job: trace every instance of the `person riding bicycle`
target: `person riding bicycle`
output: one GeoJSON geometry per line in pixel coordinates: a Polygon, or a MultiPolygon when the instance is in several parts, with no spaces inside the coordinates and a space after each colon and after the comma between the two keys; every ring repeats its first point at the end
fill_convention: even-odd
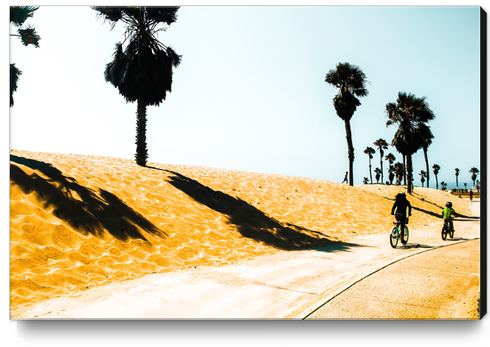
{"type": "Polygon", "coordinates": [[[452,203],[450,202],[446,202],[446,206],[443,210],[442,215],[443,215],[444,223],[449,222],[451,229],[452,230],[454,229],[453,224],[453,220],[452,215],[456,216],[456,212],[455,211],[452,207],[452,203]]]}
{"type": "Polygon", "coordinates": [[[400,227],[402,239],[403,236],[405,225],[408,221],[407,216],[407,207],[408,209],[408,216],[411,216],[412,208],[411,203],[406,199],[406,194],[402,192],[402,193],[397,194],[394,204],[391,211],[391,215],[394,215],[397,221],[400,222],[400,227]]]}

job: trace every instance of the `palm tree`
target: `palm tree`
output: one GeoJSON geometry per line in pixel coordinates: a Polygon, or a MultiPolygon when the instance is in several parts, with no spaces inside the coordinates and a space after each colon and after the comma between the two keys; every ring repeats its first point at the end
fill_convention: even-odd
{"type": "Polygon", "coordinates": [[[382,184],[384,182],[383,173],[383,161],[384,149],[388,149],[388,144],[385,140],[380,138],[374,142],[374,145],[377,146],[378,149],[380,153],[380,164],[381,176],[381,180],[382,184]]]}
{"type": "Polygon", "coordinates": [[[389,154],[385,156],[385,160],[387,160],[389,164],[388,172],[389,174],[389,181],[391,185],[394,178],[394,172],[395,168],[394,168],[393,164],[396,159],[394,155],[391,153],[389,153],[389,154]]]}
{"type": "Polygon", "coordinates": [[[457,168],[455,170],[456,181],[456,185],[458,189],[459,188],[458,179],[459,174],[460,170],[461,169],[457,168]]]}
{"type": "Polygon", "coordinates": [[[469,171],[471,174],[472,172],[472,174],[471,178],[473,182],[473,186],[475,186],[475,182],[477,178],[478,173],[479,175],[479,171],[476,167],[472,167],[469,171]]]}
{"type": "MultiPolygon", "coordinates": [[[[33,17],[34,13],[40,7],[30,6],[10,6],[10,23],[19,29],[17,31],[18,34],[11,34],[10,36],[18,36],[24,46],[32,45],[38,48],[39,46],[40,37],[33,27],[29,26],[26,28],[22,28],[26,20],[33,17]]],[[[22,73],[14,64],[10,64],[10,107],[14,106],[13,94],[17,89],[19,77],[22,73]]]]}
{"type": "Polygon", "coordinates": [[[434,137],[428,125],[424,123],[420,123],[422,124],[419,124],[419,134],[421,137],[422,143],[422,147],[426,164],[426,170],[427,186],[429,189],[429,170],[428,151],[428,147],[432,144],[432,140],[434,137]]]}
{"type": "Polygon", "coordinates": [[[327,74],[325,80],[328,83],[339,89],[339,91],[333,99],[333,103],[337,114],[345,123],[346,135],[348,148],[349,170],[349,185],[353,186],[353,173],[354,151],[350,121],[357,108],[361,104],[357,97],[365,97],[368,93],[368,92],[364,85],[367,83],[365,75],[359,67],[346,63],[339,63],[336,68],[336,70],[330,70],[327,74]]]}
{"type": "Polygon", "coordinates": [[[441,183],[441,190],[443,190],[443,191],[447,189],[447,183],[443,181],[441,183]]]}
{"type": "Polygon", "coordinates": [[[397,185],[401,185],[402,180],[404,175],[404,165],[401,163],[399,162],[394,165],[394,171],[395,175],[397,178],[397,185]]]}
{"type": "Polygon", "coordinates": [[[436,182],[436,189],[438,189],[438,176],[437,176],[439,172],[440,168],[441,167],[437,164],[435,164],[431,167],[433,168],[433,172],[435,176],[436,182]]]}
{"type": "Polygon", "coordinates": [[[102,7],[96,6],[92,8],[98,12],[98,16],[110,22],[113,28],[120,20],[125,26],[125,39],[123,43],[117,43],[113,60],[105,66],[105,80],[115,86],[127,102],[137,102],[137,110],[136,163],[145,167],[148,157],[146,145],[146,125],[147,121],[146,108],[152,105],[158,106],[166,98],[167,92],[171,92],[173,69],[181,63],[181,57],[170,46],[166,46],[157,39],[157,33],[166,30],[168,26],[176,21],[179,7],[102,7]],[[123,51],[123,44],[128,41],[127,47],[123,51]],[[163,28],[157,29],[158,24],[164,24],[163,28]]]}
{"type": "Polygon", "coordinates": [[[399,152],[407,157],[407,169],[408,193],[411,194],[412,190],[412,184],[413,180],[412,173],[413,169],[412,164],[412,155],[420,149],[423,145],[419,131],[420,124],[425,123],[434,118],[434,114],[430,109],[424,97],[418,99],[415,95],[399,92],[396,103],[387,103],[386,110],[389,119],[385,125],[389,126],[397,123],[398,128],[391,143],[399,152]]]}
{"type": "Polygon", "coordinates": [[[366,177],[363,178],[363,183],[366,184],[370,183],[369,182],[368,178],[366,177]]]}
{"type": "Polygon", "coordinates": [[[375,178],[376,178],[377,183],[379,183],[379,180],[381,176],[381,172],[380,168],[375,168],[375,170],[374,170],[376,174],[375,178]]]}
{"type": "Polygon", "coordinates": [[[421,184],[422,188],[424,185],[426,174],[426,172],[422,170],[421,171],[419,174],[421,176],[421,180],[422,186],[421,184]]]}
{"type": "Polygon", "coordinates": [[[373,155],[375,152],[375,150],[371,147],[367,147],[363,152],[369,156],[369,169],[371,185],[373,183],[372,178],[372,170],[371,159],[373,159],[373,155]]]}

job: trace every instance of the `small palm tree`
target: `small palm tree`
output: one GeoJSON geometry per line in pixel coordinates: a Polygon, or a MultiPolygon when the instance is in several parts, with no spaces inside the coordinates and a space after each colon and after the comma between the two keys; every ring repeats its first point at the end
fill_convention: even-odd
{"type": "Polygon", "coordinates": [[[377,184],[378,182],[379,184],[379,180],[381,176],[381,172],[380,168],[375,168],[374,173],[375,171],[376,176],[375,176],[377,184]]]}
{"type": "Polygon", "coordinates": [[[422,188],[424,185],[426,174],[426,172],[422,170],[421,171],[419,174],[421,176],[420,180],[421,179],[422,186],[421,184],[422,188]]]}
{"type": "Polygon", "coordinates": [[[418,99],[415,95],[399,92],[396,103],[387,103],[386,110],[389,119],[386,124],[388,126],[396,124],[398,128],[392,141],[392,144],[399,152],[407,157],[407,175],[408,187],[407,191],[410,195],[412,191],[413,176],[412,173],[413,169],[412,164],[412,155],[420,149],[423,145],[419,131],[420,124],[426,123],[434,118],[434,114],[430,109],[424,97],[418,99]]]}
{"type": "Polygon", "coordinates": [[[458,168],[455,169],[456,183],[456,187],[459,188],[458,180],[459,172],[460,174],[460,169],[458,168]]]}
{"type": "Polygon", "coordinates": [[[389,184],[392,185],[393,183],[393,181],[395,177],[394,171],[395,173],[395,167],[392,165],[390,165],[388,170],[389,176],[388,175],[389,179],[389,184]]]}
{"type": "Polygon", "coordinates": [[[432,143],[432,140],[434,137],[428,125],[422,122],[423,123],[419,124],[418,130],[419,134],[421,137],[422,144],[422,148],[424,153],[424,157],[426,165],[426,169],[427,187],[429,187],[429,173],[428,148],[432,143]]]}
{"type": "Polygon", "coordinates": [[[431,167],[433,168],[433,172],[435,176],[436,182],[436,189],[438,189],[438,175],[440,168],[441,167],[437,164],[435,164],[431,167]]]}
{"type": "Polygon", "coordinates": [[[471,174],[472,172],[472,174],[471,178],[473,182],[473,186],[475,186],[475,182],[477,178],[478,173],[479,175],[479,171],[476,167],[472,167],[469,171],[471,174]]]}
{"type": "Polygon", "coordinates": [[[371,184],[373,183],[372,178],[372,169],[371,160],[373,159],[373,155],[375,152],[375,150],[371,147],[367,147],[364,151],[364,153],[368,155],[369,159],[369,168],[370,180],[371,184]]]}
{"type": "Polygon", "coordinates": [[[441,183],[441,190],[443,190],[443,191],[447,189],[447,183],[443,181],[441,183]]]}
{"type": "Polygon", "coordinates": [[[385,140],[380,138],[374,142],[374,145],[378,148],[380,155],[380,166],[381,176],[381,180],[382,184],[384,182],[383,173],[383,161],[384,149],[388,149],[388,144],[385,140]]]}
{"type": "MultiPolygon", "coordinates": [[[[11,24],[18,28],[17,33],[9,35],[19,37],[24,46],[32,45],[37,48],[39,47],[40,36],[37,33],[33,27],[29,26],[26,28],[22,28],[26,20],[33,17],[34,13],[40,7],[30,6],[10,6],[10,24],[11,24]]],[[[14,64],[10,64],[10,108],[14,105],[13,93],[16,92],[18,85],[18,81],[22,73],[14,64]]]]}
{"type": "Polygon", "coordinates": [[[181,57],[170,46],[166,46],[157,39],[157,33],[166,30],[168,26],[176,21],[179,7],[110,7],[94,6],[93,9],[105,20],[109,21],[113,28],[120,20],[125,26],[125,41],[129,42],[123,51],[123,43],[117,43],[113,60],[105,66],[105,80],[115,86],[127,102],[137,102],[137,110],[136,163],[145,167],[148,157],[146,145],[146,125],[147,121],[146,108],[152,105],[158,106],[166,98],[167,92],[171,92],[173,69],[181,63],[181,57]],[[164,24],[163,28],[157,29],[158,24],[164,24]]]}
{"type": "Polygon", "coordinates": [[[397,179],[397,185],[401,185],[404,174],[404,165],[401,163],[399,162],[394,165],[394,172],[397,179]]]}
{"type": "Polygon", "coordinates": [[[363,183],[366,184],[370,183],[369,182],[368,178],[366,177],[363,178],[363,183]]]}
{"type": "Polygon", "coordinates": [[[349,168],[349,185],[353,186],[353,173],[354,151],[350,121],[357,108],[361,104],[357,97],[364,97],[369,93],[365,87],[367,82],[364,74],[359,67],[346,63],[339,63],[335,70],[330,70],[327,74],[325,80],[328,83],[339,89],[339,91],[333,100],[334,107],[338,116],[344,121],[346,132],[348,150],[349,168]]]}

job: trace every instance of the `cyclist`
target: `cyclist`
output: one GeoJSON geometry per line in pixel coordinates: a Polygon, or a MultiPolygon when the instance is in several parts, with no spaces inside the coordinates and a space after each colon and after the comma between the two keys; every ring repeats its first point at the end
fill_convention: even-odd
{"type": "Polygon", "coordinates": [[[402,193],[397,194],[394,204],[391,211],[391,215],[395,216],[396,220],[400,222],[401,237],[403,240],[404,233],[404,229],[405,225],[408,221],[407,216],[407,207],[408,209],[408,216],[411,216],[412,208],[411,203],[406,199],[406,194],[402,192],[402,193]]]}
{"type": "Polygon", "coordinates": [[[452,207],[452,203],[450,202],[446,202],[446,206],[443,210],[442,215],[443,215],[444,223],[449,222],[449,224],[452,231],[454,229],[453,224],[453,220],[452,215],[454,215],[455,217],[456,213],[455,211],[452,207]]]}

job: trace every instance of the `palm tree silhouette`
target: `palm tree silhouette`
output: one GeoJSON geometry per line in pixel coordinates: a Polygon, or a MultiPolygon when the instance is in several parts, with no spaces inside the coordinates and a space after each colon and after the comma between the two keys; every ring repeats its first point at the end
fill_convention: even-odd
{"type": "Polygon", "coordinates": [[[424,157],[426,165],[426,169],[427,187],[429,187],[429,170],[428,151],[428,147],[432,144],[432,140],[434,137],[428,125],[424,123],[420,123],[422,124],[419,124],[419,135],[421,136],[422,144],[422,148],[424,153],[424,157]]]}
{"type": "Polygon", "coordinates": [[[378,148],[380,155],[380,163],[381,183],[385,182],[384,181],[383,174],[383,161],[384,149],[388,149],[388,144],[385,140],[380,138],[374,142],[374,145],[378,148]]]}
{"type": "Polygon", "coordinates": [[[469,171],[471,174],[472,172],[472,174],[471,178],[473,182],[473,186],[475,186],[475,182],[477,178],[478,173],[479,175],[479,171],[476,167],[472,167],[469,171]]]}
{"type": "Polygon", "coordinates": [[[375,177],[378,184],[379,182],[379,180],[381,176],[381,172],[380,168],[375,168],[374,173],[375,171],[376,176],[375,177]]]}
{"type": "Polygon", "coordinates": [[[422,142],[421,137],[418,131],[420,124],[425,123],[434,118],[434,114],[430,109],[424,97],[418,98],[414,95],[410,93],[399,92],[396,103],[387,103],[386,110],[389,119],[386,124],[388,126],[395,124],[399,126],[391,143],[399,152],[407,157],[407,173],[408,193],[411,194],[412,190],[413,175],[412,174],[413,169],[412,164],[412,155],[422,147],[422,142]]]}
{"type": "Polygon", "coordinates": [[[346,63],[339,63],[336,68],[336,70],[330,70],[327,74],[325,80],[328,83],[339,89],[339,91],[333,100],[334,107],[338,116],[344,121],[345,125],[348,149],[349,169],[349,185],[353,186],[353,173],[354,151],[352,140],[352,133],[350,124],[350,120],[357,108],[361,104],[357,97],[365,97],[368,93],[368,92],[364,85],[367,83],[365,75],[359,67],[346,63]]]}
{"type": "MultiPolygon", "coordinates": [[[[10,6],[10,23],[19,29],[17,31],[18,34],[11,34],[10,36],[18,36],[24,46],[32,45],[38,48],[39,46],[40,37],[33,27],[29,26],[26,28],[22,28],[26,20],[33,17],[34,13],[40,7],[32,6],[10,6]]],[[[18,81],[22,73],[14,64],[10,64],[10,107],[14,106],[13,94],[17,89],[18,81]]]]}
{"type": "Polygon", "coordinates": [[[433,172],[435,176],[436,182],[436,189],[438,189],[438,176],[437,176],[439,172],[440,168],[441,167],[437,164],[435,164],[431,167],[433,168],[433,172]]]}
{"type": "Polygon", "coordinates": [[[457,168],[455,169],[456,183],[456,187],[459,188],[458,179],[459,174],[460,170],[461,169],[457,168]]]}
{"type": "Polygon", "coordinates": [[[399,162],[394,165],[395,174],[397,178],[397,185],[401,185],[402,180],[404,175],[404,165],[401,163],[399,162]]]}
{"type": "Polygon", "coordinates": [[[422,170],[421,170],[419,174],[421,176],[420,180],[421,179],[422,186],[421,184],[422,188],[424,185],[426,174],[426,172],[422,170]]]}
{"type": "Polygon", "coordinates": [[[157,39],[157,33],[166,30],[167,26],[176,21],[179,7],[106,7],[96,6],[92,8],[98,12],[98,16],[110,22],[113,28],[120,20],[125,26],[125,41],[129,41],[123,52],[123,43],[117,43],[113,60],[107,64],[104,72],[106,81],[114,85],[127,102],[137,102],[137,112],[136,161],[138,165],[145,166],[148,158],[148,152],[146,146],[146,125],[147,121],[146,108],[152,105],[158,106],[166,97],[167,92],[171,92],[173,69],[181,63],[181,57],[170,46],[166,46],[157,39]],[[163,28],[157,29],[157,24],[165,24],[163,28]]]}
{"type": "Polygon", "coordinates": [[[370,180],[371,184],[373,183],[372,176],[372,168],[371,159],[373,159],[373,155],[375,152],[375,150],[371,147],[367,147],[364,151],[364,153],[368,155],[369,159],[369,166],[370,180]]]}

